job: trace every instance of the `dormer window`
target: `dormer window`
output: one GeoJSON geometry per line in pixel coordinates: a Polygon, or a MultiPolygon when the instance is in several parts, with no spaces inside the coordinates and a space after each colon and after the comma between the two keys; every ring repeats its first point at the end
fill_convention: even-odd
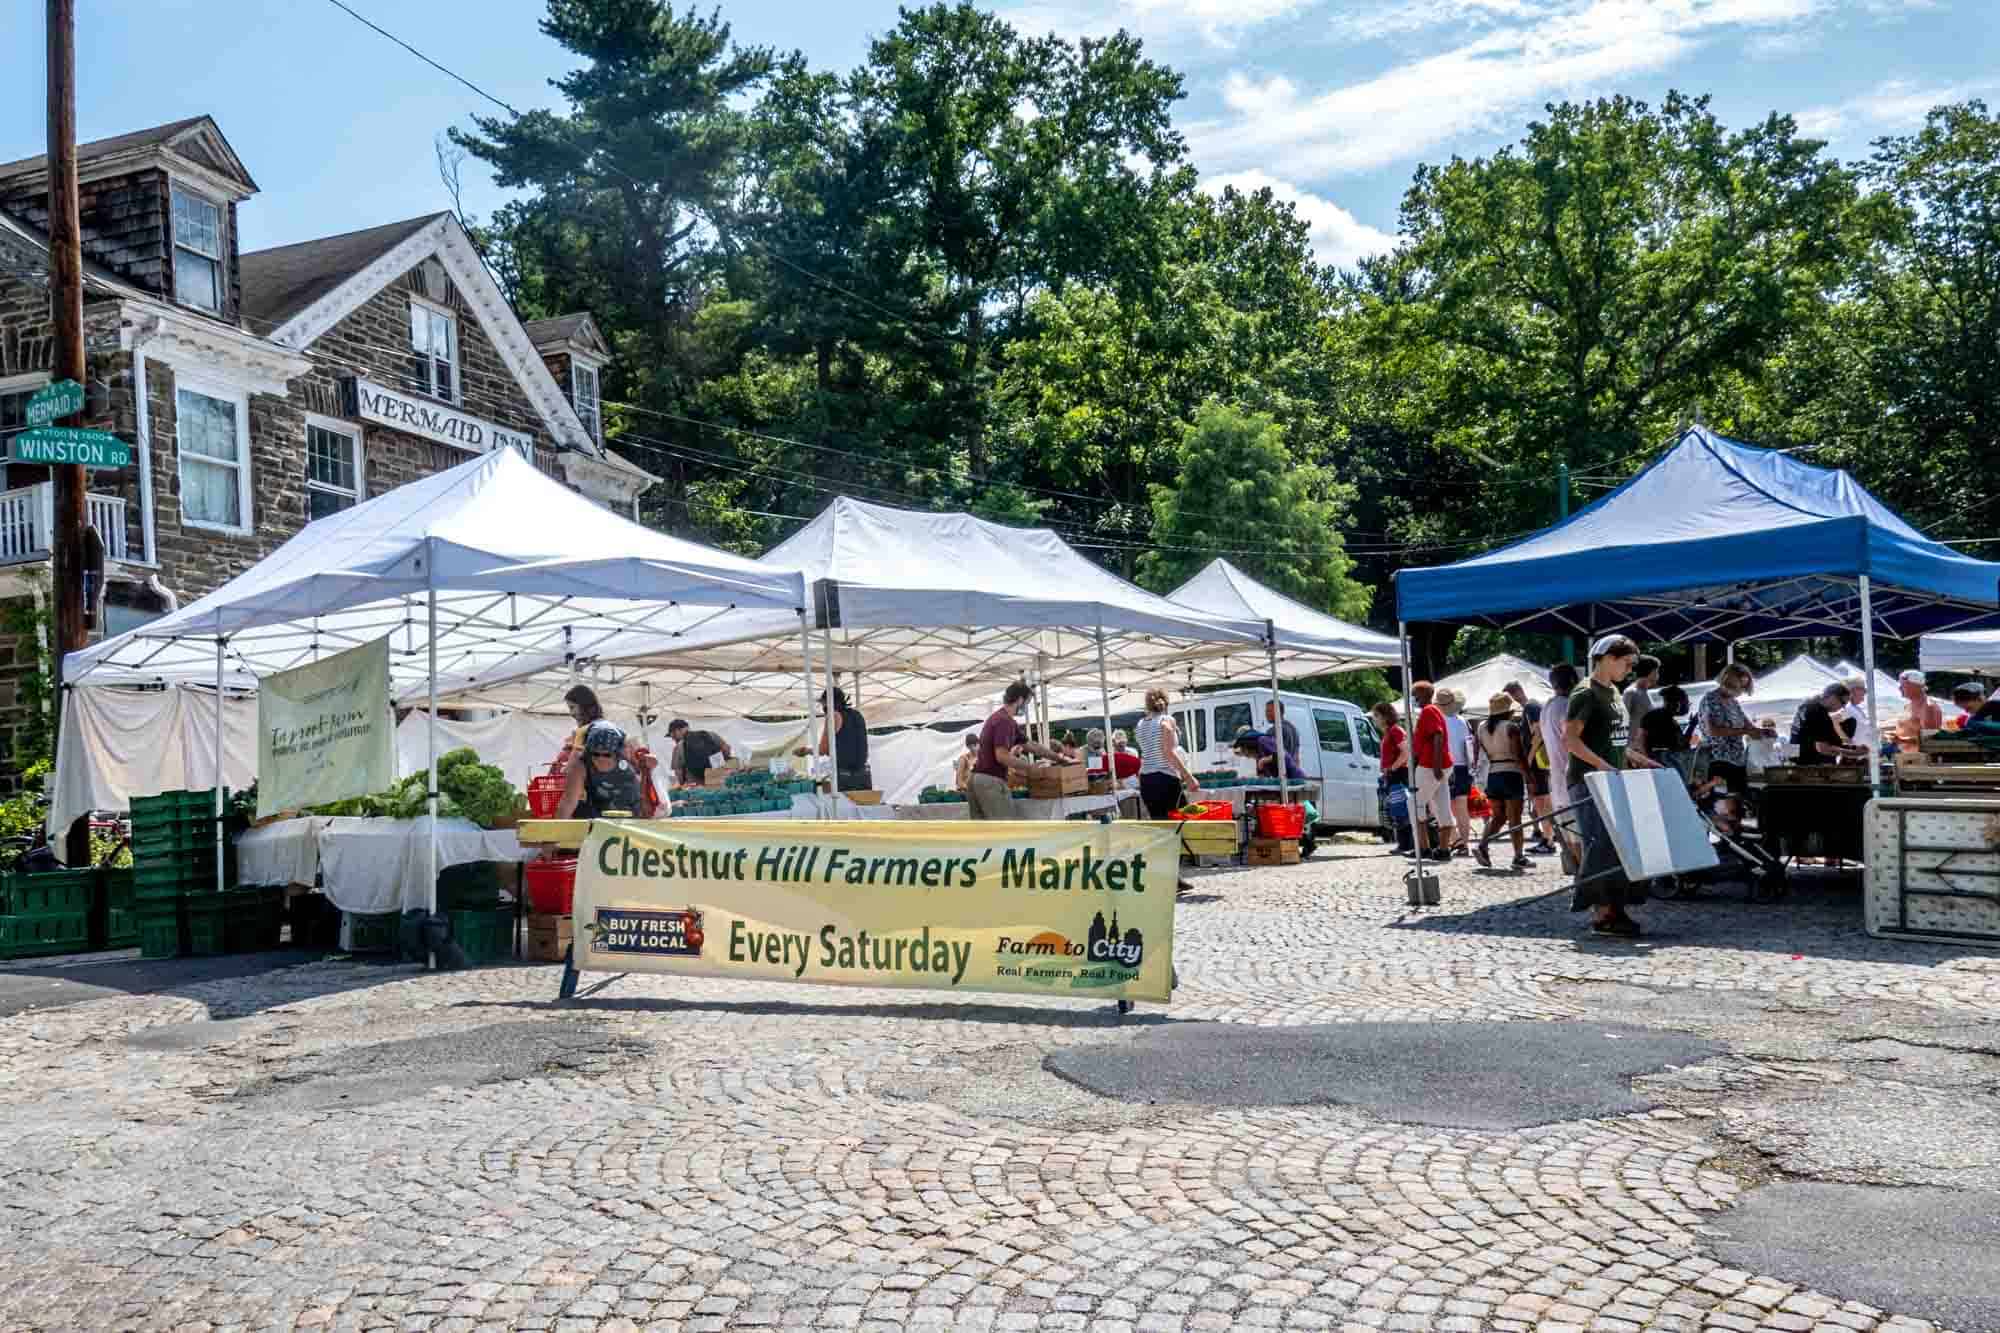
{"type": "Polygon", "coordinates": [[[458,366],[458,344],[455,318],[442,308],[412,298],[411,307],[411,382],[414,389],[447,402],[458,402],[459,385],[458,366]]]}
{"type": "Polygon", "coordinates": [[[177,183],[172,186],[172,220],[174,255],[174,295],[179,302],[212,314],[220,314],[223,306],[224,272],[222,207],[177,183]]]}
{"type": "Polygon", "coordinates": [[[578,361],[572,363],[573,403],[578,416],[594,442],[602,443],[599,379],[597,367],[578,361]]]}

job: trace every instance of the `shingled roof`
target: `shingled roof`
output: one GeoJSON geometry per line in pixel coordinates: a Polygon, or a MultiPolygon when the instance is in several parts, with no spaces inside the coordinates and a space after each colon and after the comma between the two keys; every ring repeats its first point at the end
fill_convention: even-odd
{"type": "MultiPolygon", "coordinates": [[[[99,159],[151,149],[176,151],[202,166],[234,178],[254,192],[257,187],[210,116],[200,115],[81,144],[76,149],[79,168],[99,159]],[[208,137],[208,143],[195,142],[208,137]]],[[[46,171],[46,154],[38,154],[0,164],[0,178],[46,171]]]]}
{"type": "Polygon", "coordinates": [[[242,314],[255,331],[268,335],[378,258],[443,215],[435,212],[420,217],[241,255],[242,314]]]}

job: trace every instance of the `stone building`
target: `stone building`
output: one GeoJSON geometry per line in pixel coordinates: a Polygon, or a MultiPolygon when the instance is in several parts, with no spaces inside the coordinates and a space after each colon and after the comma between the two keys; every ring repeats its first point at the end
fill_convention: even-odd
{"type": "MultiPolygon", "coordinates": [[[[587,313],[523,323],[514,313],[454,215],[443,212],[257,252],[239,252],[237,212],[259,189],[212,119],[204,115],[78,147],[85,280],[86,404],[81,424],[113,432],[133,446],[132,466],[89,473],[88,518],[105,546],[106,572],[94,632],[116,634],[209,591],[249,567],[315,519],[493,448],[516,448],[546,473],[620,512],[631,512],[652,476],[603,447],[600,374],[610,354],[587,313]]],[[[21,429],[27,398],[49,380],[53,349],[47,269],[47,173],[43,158],[0,164],[0,439],[21,429]]],[[[45,597],[52,501],[47,468],[8,462],[0,472],[0,788],[10,788],[19,678],[37,660],[30,613],[45,597]]]]}

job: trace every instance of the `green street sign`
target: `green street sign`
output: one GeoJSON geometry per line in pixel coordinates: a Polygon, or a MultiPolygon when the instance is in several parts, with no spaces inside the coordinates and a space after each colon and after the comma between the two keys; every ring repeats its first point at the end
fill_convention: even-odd
{"type": "Polygon", "coordinates": [[[123,440],[107,432],[78,428],[44,427],[25,431],[13,437],[10,456],[13,462],[61,465],[81,465],[87,468],[121,468],[131,462],[131,447],[123,440]]]}
{"type": "Polygon", "coordinates": [[[31,427],[47,426],[57,420],[81,411],[84,405],[85,395],[83,387],[75,381],[65,379],[52,382],[32,395],[26,405],[26,424],[31,427]]]}

